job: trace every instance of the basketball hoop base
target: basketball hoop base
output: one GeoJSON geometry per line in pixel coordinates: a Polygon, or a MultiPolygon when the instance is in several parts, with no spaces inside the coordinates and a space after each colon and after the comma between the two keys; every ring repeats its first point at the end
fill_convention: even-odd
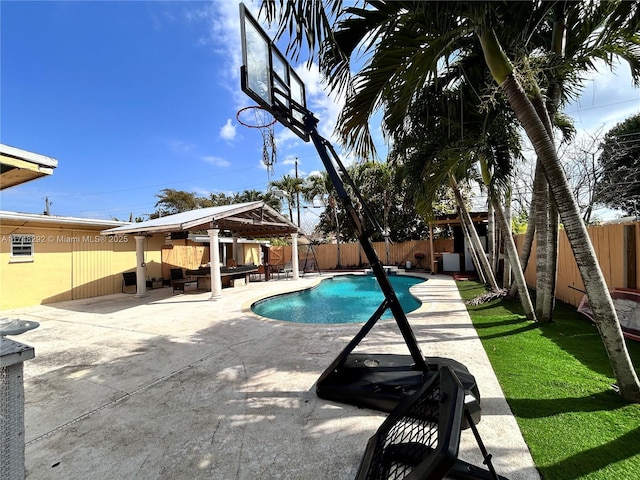
{"type": "MultiPolygon", "coordinates": [[[[409,355],[350,353],[344,362],[332,371],[323,373],[316,387],[316,393],[320,398],[385,412],[390,412],[404,399],[414,393],[434,375],[442,365],[451,367],[459,379],[465,390],[465,407],[470,411],[473,422],[477,424],[481,418],[480,395],[475,378],[464,365],[452,359],[437,357],[425,357],[429,371],[417,370],[414,366],[413,358],[409,355]]],[[[463,420],[463,428],[469,428],[465,420],[463,420]]]]}

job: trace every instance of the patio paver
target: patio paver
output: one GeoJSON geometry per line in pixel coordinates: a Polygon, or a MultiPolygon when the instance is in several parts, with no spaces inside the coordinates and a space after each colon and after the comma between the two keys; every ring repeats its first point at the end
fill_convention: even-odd
{"type": "MultiPolygon", "coordinates": [[[[144,299],[124,294],[4,311],[3,315],[39,321],[41,326],[14,339],[35,347],[36,358],[25,363],[26,470],[28,479],[286,479],[353,479],[368,440],[386,416],[382,413],[323,400],[315,396],[315,381],[357,331],[360,325],[305,325],[266,320],[251,313],[246,307],[260,297],[310,285],[329,275],[253,283],[241,288],[224,289],[222,299],[211,301],[207,292],[173,295],[170,288],[152,290],[144,299]]],[[[513,480],[538,480],[538,474],[453,281],[445,275],[423,275],[428,280],[411,290],[426,303],[408,316],[424,355],[450,357],[464,363],[476,378],[482,395],[483,417],[478,427],[499,473],[513,480]]],[[[362,344],[362,349],[383,353],[407,353],[394,322],[379,322],[362,344]]],[[[470,430],[463,432],[459,457],[480,465],[482,460],[470,430]]]]}

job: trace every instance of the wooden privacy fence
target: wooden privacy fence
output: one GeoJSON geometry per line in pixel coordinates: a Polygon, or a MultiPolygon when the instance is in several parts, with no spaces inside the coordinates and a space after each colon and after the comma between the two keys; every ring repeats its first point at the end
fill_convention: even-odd
{"type": "Polygon", "coordinates": [[[170,269],[178,267],[191,270],[198,269],[200,266],[209,262],[210,254],[210,246],[190,244],[186,245],[166,245],[162,247],[162,274],[163,278],[171,278],[170,269]]]}
{"type": "MultiPolygon", "coordinates": [[[[341,243],[339,247],[335,244],[324,244],[311,246],[300,244],[298,248],[298,258],[301,262],[307,259],[317,261],[317,265],[320,270],[333,270],[337,268],[360,268],[370,265],[359,243],[341,243]],[[315,249],[315,258],[310,249],[315,249]],[[338,266],[338,247],[340,261],[338,266]]],[[[428,240],[416,240],[407,242],[389,244],[388,258],[385,242],[373,242],[373,246],[379,259],[386,265],[405,265],[408,260],[414,265],[416,264],[415,254],[420,253],[425,255],[420,264],[425,268],[430,268],[432,257],[428,240]]],[[[291,246],[272,246],[269,253],[270,263],[275,264],[281,262],[291,261],[291,246]]],[[[435,252],[453,252],[453,239],[437,239],[433,241],[435,252]]]]}
{"type": "MultiPolygon", "coordinates": [[[[592,226],[587,229],[597,256],[600,267],[609,288],[625,288],[640,289],[640,282],[638,275],[640,268],[640,222],[627,223],[592,226]]],[[[556,298],[561,301],[577,307],[582,299],[584,287],[568,240],[565,231],[561,229],[559,237],[558,268],[556,298]]],[[[525,273],[527,284],[532,288],[536,288],[536,242],[534,241],[530,258],[525,273]]],[[[524,238],[524,234],[515,237],[517,248],[521,250],[524,238]]]]}

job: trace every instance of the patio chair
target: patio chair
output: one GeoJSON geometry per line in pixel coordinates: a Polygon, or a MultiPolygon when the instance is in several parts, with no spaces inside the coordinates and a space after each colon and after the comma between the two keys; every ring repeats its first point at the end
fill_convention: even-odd
{"type": "Polygon", "coordinates": [[[122,287],[122,293],[137,293],[137,279],[136,272],[123,272],[122,287]],[[135,287],[133,292],[125,292],[125,288],[135,287]]]}
{"type": "Polygon", "coordinates": [[[293,269],[292,262],[288,261],[290,262],[285,262],[283,269],[283,273],[285,274],[285,278],[289,279],[288,278],[289,274],[293,272],[293,269]]]}
{"type": "Polygon", "coordinates": [[[173,292],[179,291],[184,292],[185,290],[185,286],[190,284],[197,283],[197,280],[193,279],[189,277],[184,277],[182,268],[176,268],[170,269],[171,279],[171,284],[173,288],[173,292]]]}

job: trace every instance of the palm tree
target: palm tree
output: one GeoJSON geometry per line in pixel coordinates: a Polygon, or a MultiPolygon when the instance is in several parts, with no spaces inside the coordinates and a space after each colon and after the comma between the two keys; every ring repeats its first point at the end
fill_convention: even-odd
{"type": "MultiPolygon", "coordinates": [[[[477,270],[492,290],[498,290],[493,268],[482,247],[466,211],[463,199],[457,190],[458,184],[451,177],[463,176],[467,178],[483,179],[489,189],[490,196],[500,196],[500,191],[506,191],[507,174],[511,169],[510,156],[519,156],[519,141],[511,117],[503,115],[504,109],[479,109],[469,100],[479,96],[469,81],[479,70],[471,65],[467,65],[463,79],[455,88],[444,92],[436,85],[427,86],[409,109],[404,129],[393,134],[395,144],[405,147],[405,153],[399,155],[407,165],[411,174],[407,176],[414,189],[418,191],[424,205],[432,205],[436,198],[439,184],[448,176],[457,199],[461,218],[470,241],[474,246],[472,253],[477,261],[477,270]],[[478,160],[484,160],[480,163],[482,174],[477,173],[474,165],[478,160]]],[[[533,319],[526,289],[521,297],[527,316],[533,319]]]]}
{"type": "Polygon", "coordinates": [[[289,212],[289,218],[293,223],[293,208],[298,207],[297,202],[298,194],[303,192],[303,188],[304,180],[300,178],[296,178],[286,174],[282,179],[270,181],[270,187],[281,191],[287,200],[289,212]]]}
{"type": "Polygon", "coordinates": [[[304,181],[301,192],[304,200],[315,205],[316,200],[320,202],[322,206],[327,206],[328,198],[334,190],[328,175],[326,172],[321,172],[317,174],[309,175],[304,181]]]}
{"type": "MultiPolygon", "coordinates": [[[[549,117],[538,112],[529,97],[541,98],[538,82],[527,74],[526,64],[520,77],[495,33],[496,29],[511,42],[504,45],[526,49],[526,40],[540,31],[553,3],[507,2],[393,2],[371,1],[363,8],[347,8],[337,29],[332,30],[327,16],[318,15],[301,18],[294,43],[304,38],[320,38],[330,46],[323,49],[330,85],[348,91],[353,88],[340,119],[338,128],[346,145],[362,155],[375,151],[367,121],[379,108],[384,108],[384,123],[388,133],[403,128],[408,108],[419,91],[438,77],[438,72],[454,58],[463,57],[479,41],[487,67],[526,132],[541,163],[562,220],[594,312],[596,323],[606,349],[622,396],[628,400],[640,402],[640,385],[626,348],[613,304],[577,205],[559,162],[552,136],[547,128],[549,117]],[[351,55],[364,43],[365,53],[371,53],[360,72],[352,78],[349,71],[351,55]]],[[[570,13],[586,25],[594,15],[601,24],[588,34],[595,36],[599,47],[575,61],[573,72],[588,70],[594,57],[603,58],[610,64],[615,55],[630,60],[635,80],[640,82],[639,44],[640,6],[634,2],[583,2],[570,6],[570,13]]],[[[324,13],[324,6],[318,2],[308,2],[307,7],[324,13]]],[[[288,25],[296,15],[291,10],[280,25],[288,25]]],[[[331,13],[341,8],[341,1],[329,2],[331,13]]],[[[594,42],[585,41],[584,45],[593,46],[594,42]]],[[[317,43],[307,42],[313,48],[317,43]]]]}
{"type": "MultiPolygon", "coordinates": [[[[505,54],[492,27],[481,20],[476,30],[485,54],[485,59],[495,81],[501,88],[521,123],[534,148],[541,163],[562,220],[588,296],[596,318],[596,323],[611,362],[622,396],[630,400],[640,402],[640,385],[627,351],[615,310],[577,204],[560,164],[554,145],[543,118],[536,109],[515,74],[515,69],[505,54]]],[[[614,19],[621,20],[619,12],[613,12],[614,19]]]]}

